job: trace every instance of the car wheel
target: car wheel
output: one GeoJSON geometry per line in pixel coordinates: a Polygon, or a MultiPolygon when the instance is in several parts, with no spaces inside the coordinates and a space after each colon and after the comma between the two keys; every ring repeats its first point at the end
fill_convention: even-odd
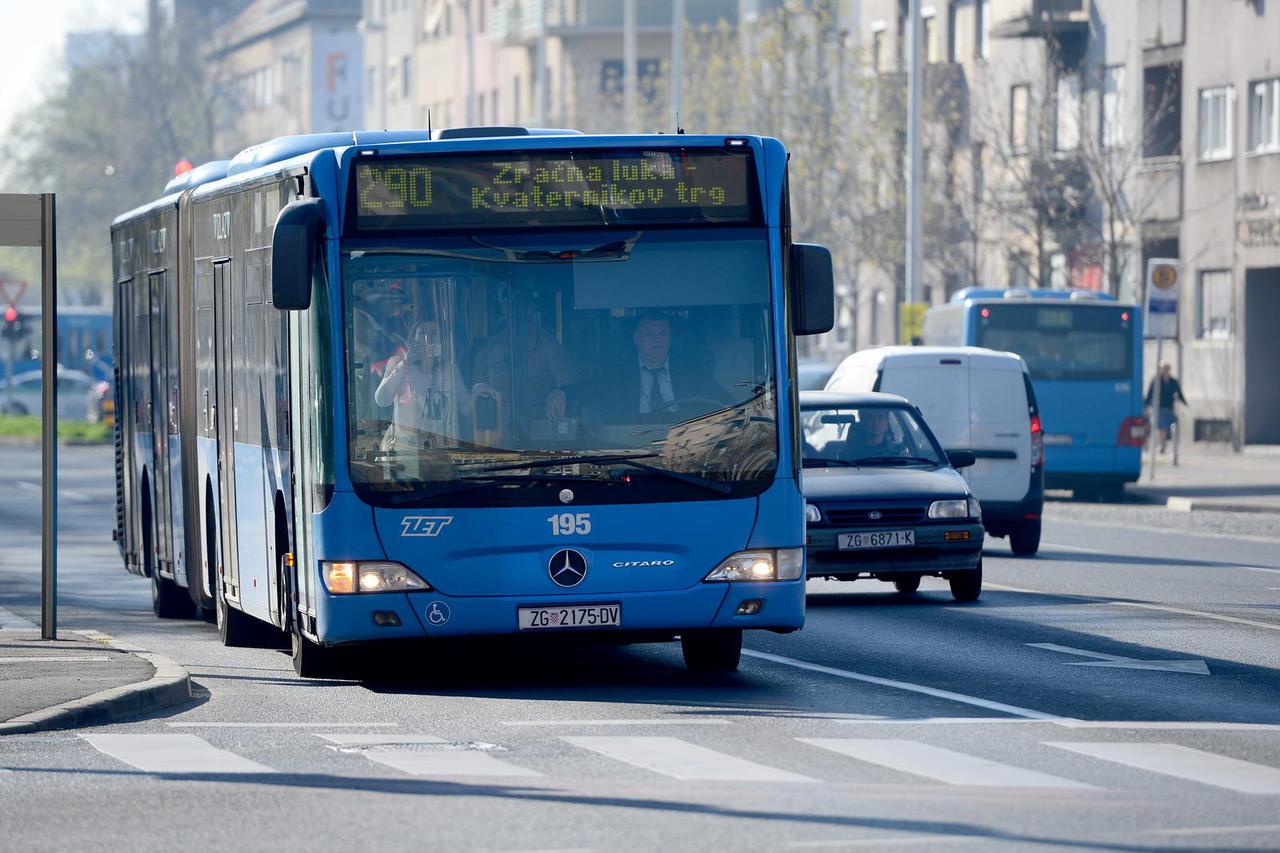
{"type": "Polygon", "coordinates": [[[921,576],[908,576],[896,579],[893,582],[898,593],[914,593],[919,589],[921,582],[921,576]]]}
{"type": "Polygon", "coordinates": [[[948,577],[951,592],[954,599],[959,602],[971,602],[977,600],[981,594],[982,580],[982,566],[980,561],[977,569],[953,574],[948,577]]]}
{"type": "Polygon", "coordinates": [[[1037,552],[1040,544],[1042,527],[1042,521],[1038,519],[1024,522],[1013,529],[1010,534],[1010,544],[1012,552],[1019,556],[1034,556],[1037,552]]]}
{"type": "Polygon", "coordinates": [[[681,637],[682,651],[686,666],[691,672],[712,673],[724,673],[736,671],[739,665],[742,645],[742,631],[737,629],[712,629],[685,632],[681,637]]]}

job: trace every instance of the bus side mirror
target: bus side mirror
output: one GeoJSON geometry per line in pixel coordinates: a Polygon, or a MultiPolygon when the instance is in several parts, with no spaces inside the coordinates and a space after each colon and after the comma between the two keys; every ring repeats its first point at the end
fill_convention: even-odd
{"type": "Polygon", "coordinates": [[[822,334],[831,331],[835,321],[833,270],[831,254],[827,248],[814,244],[796,243],[791,246],[791,256],[793,291],[793,329],[796,335],[822,334]]]}
{"type": "Polygon", "coordinates": [[[323,202],[319,199],[303,199],[291,202],[282,209],[276,220],[272,243],[272,301],[276,308],[282,310],[305,310],[310,307],[313,270],[323,230],[323,202]]]}

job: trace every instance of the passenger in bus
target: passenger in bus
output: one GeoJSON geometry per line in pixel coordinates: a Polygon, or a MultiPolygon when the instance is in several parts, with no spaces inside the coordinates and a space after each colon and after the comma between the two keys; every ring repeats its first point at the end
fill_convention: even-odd
{"type": "MultiPolygon", "coordinates": [[[[406,462],[403,456],[415,450],[456,446],[461,438],[462,415],[470,410],[470,395],[455,362],[445,350],[440,324],[436,319],[417,323],[410,333],[405,350],[388,358],[384,375],[374,394],[374,402],[380,406],[392,406],[391,423],[382,441],[381,450],[397,452],[399,462],[406,462]]],[[[412,464],[406,472],[412,476],[415,470],[412,464]]]]}
{"type": "Polygon", "coordinates": [[[573,399],[595,408],[602,420],[615,423],[630,423],[661,419],[677,419],[708,412],[730,403],[731,396],[696,359],[672,357],[673,333],[670,317],[656,312],[647,312],[638,318],[632,334],[633,355],[620,364],[577,386],[552,392],[547,401],[548,414],[556,418],[564,418],[566,400],[573,399]]]}

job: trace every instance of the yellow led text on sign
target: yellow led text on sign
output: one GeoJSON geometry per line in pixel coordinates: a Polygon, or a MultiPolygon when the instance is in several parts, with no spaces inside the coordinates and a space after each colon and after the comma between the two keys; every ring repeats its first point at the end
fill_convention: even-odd
{"type": "Polygon", "coordinates": [[[359,203],[362,212],[393,212],[397,210],[430,208],[432,201],[432,176],[430,167],[418,165],[406,168],[397,166],[367,166],[368,180],[364,182],[359,194],[359,203]]]}

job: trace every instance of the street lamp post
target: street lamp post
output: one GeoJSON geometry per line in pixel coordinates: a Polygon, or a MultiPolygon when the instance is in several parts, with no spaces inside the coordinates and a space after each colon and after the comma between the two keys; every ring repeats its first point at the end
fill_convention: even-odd
{"type": "MultiPolygon", "coordinates": [[[[907,311],[914,312],[914,302],[919,289],[922,258],[922,242],[920,208],[920,185],[922,174],[921,151],[921,112],[923,66],[920,0],[910,0],[908,32],[910,40],[908,48],[909,61],[908,84],[908,120],[907,124],[908,154],[904,304],[907,311]]],[[[899,318],[900,334],[905,326],[899,318]]],[[[911,343],[909,332],[907,338],[901,343],[911,343]]]]}

